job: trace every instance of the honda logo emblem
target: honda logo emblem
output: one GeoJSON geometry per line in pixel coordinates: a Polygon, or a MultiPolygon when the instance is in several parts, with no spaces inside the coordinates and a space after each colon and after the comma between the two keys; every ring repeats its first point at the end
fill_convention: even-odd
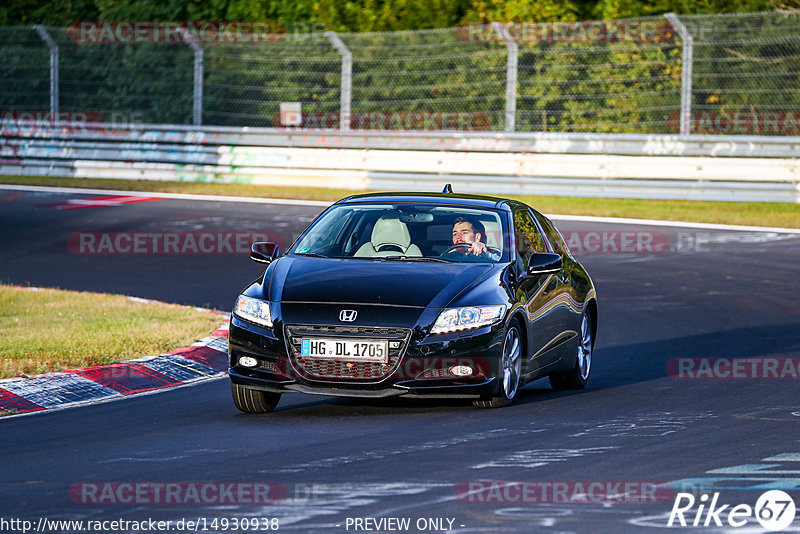
{"type": "Polygon", "coordinates": [[[357,310],[341,310],[339,316],[339,320],[343,322],[355,322],[357,315],[357,310]]]}

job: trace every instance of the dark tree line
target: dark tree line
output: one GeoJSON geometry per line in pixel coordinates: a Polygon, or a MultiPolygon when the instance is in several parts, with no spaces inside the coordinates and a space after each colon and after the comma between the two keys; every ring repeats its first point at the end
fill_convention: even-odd
{"type": "Polygon", "coordinates": [[[328,29],[345,32],[391,31],[452,27],[466,21],[528,21],[541,22],[587,20],[604,20],[656,15],[672,11],[680,14],[725,13],[800,8],[800,0],[481,0],[212,0],[208,1],[144,0],[5,0],[0,7],[0,26],[40,24],[51,26],[68,26],[77,21],[95,20],[118,21],[129,20],[150,21],[254,21],[275,20],[291,31],[302,31],[310,29],[328,29]]]}

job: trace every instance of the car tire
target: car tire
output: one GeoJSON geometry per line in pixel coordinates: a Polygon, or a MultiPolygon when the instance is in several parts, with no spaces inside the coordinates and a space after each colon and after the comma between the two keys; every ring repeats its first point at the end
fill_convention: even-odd
{"type": "Polygon", "coordinates": [[[577,350],[575,367],[566,373],[554,373],[549,376],[549,380],[553,389],[558,390],[574,390],[584,388],[588,380],[591,369],[592,354],[594,342],[594,334],[591,316],[587,309],[583,314],[581,320],[581,329],[579,342],[577,350]]]}
{"type": "Polygon", "coordinates": [[[497,395],[474,401],[472,405],[482,408],[496,408],[508,406],[513,402],[519,389],[522,363],[523,344],[518,323],[515,319],[507,329],[503,346],[502,358],[500,366],[499,386],[497,395]]]}
{"type": "Polygon", "coordinates": [[[231,383],[231,388],[233,400],[236,408],[245,413],[268,413],[273,411],[279,402],[282,395],[279,393],[266,392],[245,387],[239,384],[231,383]]]}

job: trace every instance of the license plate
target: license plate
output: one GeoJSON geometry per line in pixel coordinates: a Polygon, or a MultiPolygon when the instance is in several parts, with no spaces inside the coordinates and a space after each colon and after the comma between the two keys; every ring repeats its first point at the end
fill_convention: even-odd
{"type": "Polygon", "coordinates": [[[364,340],[329,338],[302,338],[301,354],[303,357],[383,362],[388,362],[388,340],[364,340]]]}

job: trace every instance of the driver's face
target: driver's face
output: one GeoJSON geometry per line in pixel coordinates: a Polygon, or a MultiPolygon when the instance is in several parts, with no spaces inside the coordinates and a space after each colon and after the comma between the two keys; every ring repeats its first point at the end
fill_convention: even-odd
{"type": "Polygon", "coordinates": [[[472,243],[476,241],[476,235],[470,222],[462,222],[454,225],[452,232],[452,238],[453,244],[468,243],[472,243]]]}

